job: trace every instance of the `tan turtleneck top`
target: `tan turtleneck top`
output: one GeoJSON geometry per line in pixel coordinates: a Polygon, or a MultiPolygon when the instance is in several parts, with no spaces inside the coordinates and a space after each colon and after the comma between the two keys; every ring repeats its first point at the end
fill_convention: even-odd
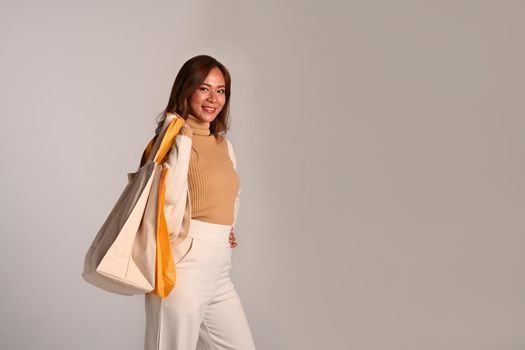
{"type": "Polygon", "coordinates": [[[227,141],[221,136],[215,137],[209,130],[210,123],[201,120],[190,114],[186,120],[193,133],[192,144],[188,174],[188,180],[192,213],[192,219],[227,225],[232,225],[234,217],[234,204],[240,185],[240,179],[229,156],[227,141]]]}

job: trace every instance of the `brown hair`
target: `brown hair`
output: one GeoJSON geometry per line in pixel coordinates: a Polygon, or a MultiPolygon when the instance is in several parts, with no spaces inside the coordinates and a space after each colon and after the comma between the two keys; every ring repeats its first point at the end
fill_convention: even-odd
{"type": "Polygon", "coordinates": [[[199,55],[193,57],[184,63],[177,75],[174,82],[168,104],[160,116],[160,120],[157,120],[157,127],[154,134],[158,134],[162,128],[167,113],[175,113],[186,119],[190,113],[189,104],[189,99],[195,90],[203,83],[211,69],[215,67],[221,71],[224,77],[225,83],[225,103],[221,111],[217,116],[210,124],[210,133],[217,136],[221,133],[226,133],[230,126],[229,109],[229,103],[231,91],[231,81],[230,74],[226,67],[214,58],[207,55],[199,55]]]}

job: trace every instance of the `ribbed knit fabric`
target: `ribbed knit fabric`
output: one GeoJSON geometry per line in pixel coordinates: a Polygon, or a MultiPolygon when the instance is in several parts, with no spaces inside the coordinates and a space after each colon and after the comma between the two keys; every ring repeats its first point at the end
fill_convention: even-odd
{"type": "Polygon", "coordinates": [[[193,132],[192,145],[188,174],[188,180],[192,213],[192,219],[213,223],[231,225],[234,218],[234,204],[240,185],[240,179],[229,156],[227,141],[221,136],[215,137],[209,130],[210,123],[201,120],[190,114],[186,120],[193,132]]]}

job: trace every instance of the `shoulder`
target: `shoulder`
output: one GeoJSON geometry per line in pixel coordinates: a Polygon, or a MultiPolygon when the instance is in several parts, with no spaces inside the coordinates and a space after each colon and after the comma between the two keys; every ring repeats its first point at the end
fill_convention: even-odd
{"type": "Polygon", "coordinates": [[[220,142],[226,142],[227,144],[228,149],[232,149],[233,151],[233,145],[229,138],[225,135],[224,134],[220,134],[219,136],[218,134],[218,140],[219,138],[220,142]]]}
{"type": "Polygon", "coordinates": [[[236,168],[237,159],[234,151],[232,142],[229,139],[229,138],[223,135],[221,135],[222,139],[227,142],[227,146],[229,155],[233,164],[234,168],[236,168]]]}

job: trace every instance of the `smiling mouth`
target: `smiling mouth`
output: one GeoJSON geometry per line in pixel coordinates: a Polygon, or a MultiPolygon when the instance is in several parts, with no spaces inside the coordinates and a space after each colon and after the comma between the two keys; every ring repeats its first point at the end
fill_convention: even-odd
{"type": "Polygon", "coordinates": [[[203,106],[202,108],[206,111],[210,113],[212,113],[216,111],[216,108],[214,107],[203,106]]]}

